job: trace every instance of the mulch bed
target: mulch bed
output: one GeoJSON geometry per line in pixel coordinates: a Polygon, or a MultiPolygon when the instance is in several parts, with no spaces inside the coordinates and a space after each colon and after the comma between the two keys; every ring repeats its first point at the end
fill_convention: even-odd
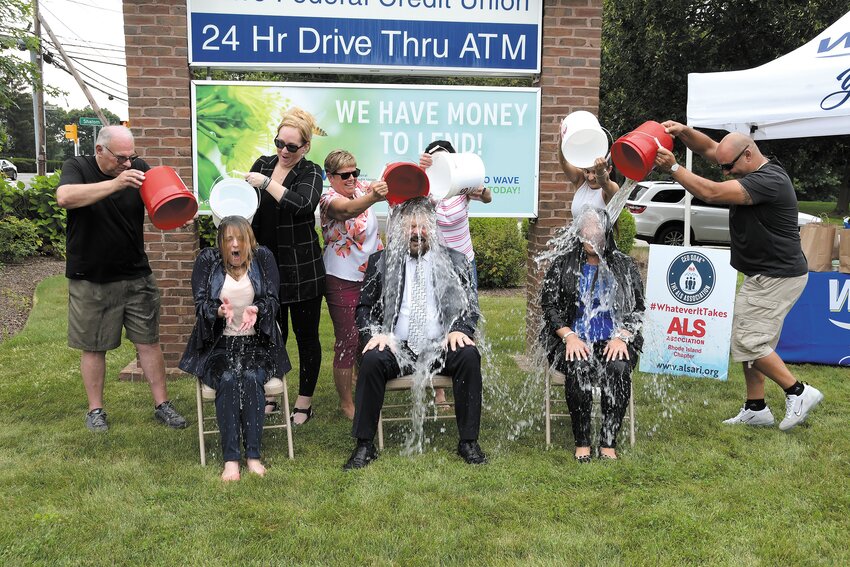
{"type": "Polygon", "coordinates": [[[64,273],[65,265],[65,260],[50,257],[32,257],[19,264],[5,264],[0,267],[0,342],[20,331],[25,325],[33,304],[33,295],[38,284],[47,277],[64,273]]]}

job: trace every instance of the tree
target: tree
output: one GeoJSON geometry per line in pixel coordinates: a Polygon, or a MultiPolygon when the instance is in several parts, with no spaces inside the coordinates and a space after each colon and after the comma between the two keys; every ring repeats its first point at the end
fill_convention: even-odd
{"type": "MultiPolygon", "coordinates": [[[[687,99],[687,74],[693,72],[713,72],[748,69],[768,62],[797,48],[845,14],[848,5],[824,0],[776,0],[772,2],[748,0],[604,0],[600,105],[600,117],[616,137],[633,129],[644,121],[672,119],[685,123],[687,99]]],[[[814,199],[834,198],[845,179],[849,178],[847,155],[850,149],[847,136],[759,142],[762,151],[776,154],[787,168],[803,198],[814,199]]],[[[720,180],[720,170],[697,158],[694,163],[696,173],[720,180]]],[[[706,131],[711,136],[718,139],[726,132],[706,131]]]]}

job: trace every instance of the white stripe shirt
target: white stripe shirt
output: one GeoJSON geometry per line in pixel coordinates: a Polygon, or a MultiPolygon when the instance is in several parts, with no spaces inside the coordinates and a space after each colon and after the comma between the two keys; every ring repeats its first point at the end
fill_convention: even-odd
{"type": "Polygon", "coordinates": [[[465,195],[458,196],[438,201],[436,205],[436,221],[439,239],[442,244],[465,255],[470,262],[474,259],[474,252],[469,229],[468,210],[469,197],[465,195]]]}

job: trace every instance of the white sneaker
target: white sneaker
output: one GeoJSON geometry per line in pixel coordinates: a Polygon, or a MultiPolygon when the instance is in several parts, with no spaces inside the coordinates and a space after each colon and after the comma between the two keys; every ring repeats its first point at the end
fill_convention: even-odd
{"type": "Polygon", "coordinates": [[[723,421],[724,424],[742,424],[754,426],[770,426],[774,424],[774,416],[768,407],[758,411],[746,409],[745,407],[742,407],[739,413],[734,417],[723,421]]]}
{"type": "Polygon", "coordinates": [[[804,383],[804,391],[799,395],[786,395],[786,412],[785,417],[779,425],[779,429],[783,431],[787,431],[805,420],[810,411],[814,409],[822,400],[824,396],[821,392],[812,386],[804,383]]]}

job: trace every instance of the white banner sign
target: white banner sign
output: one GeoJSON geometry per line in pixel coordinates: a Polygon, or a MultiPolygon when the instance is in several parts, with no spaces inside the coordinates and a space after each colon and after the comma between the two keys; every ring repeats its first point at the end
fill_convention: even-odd
{"type": "Polygon", "coordinates": [[[730,255],[729,250],[650,245],[647,282],[646,311],[643,332],[645,342],[640,361],[640,371],[655,374],[678,375],[727,380],[729,352],[737,273],[729,264],[730,255]]]}

